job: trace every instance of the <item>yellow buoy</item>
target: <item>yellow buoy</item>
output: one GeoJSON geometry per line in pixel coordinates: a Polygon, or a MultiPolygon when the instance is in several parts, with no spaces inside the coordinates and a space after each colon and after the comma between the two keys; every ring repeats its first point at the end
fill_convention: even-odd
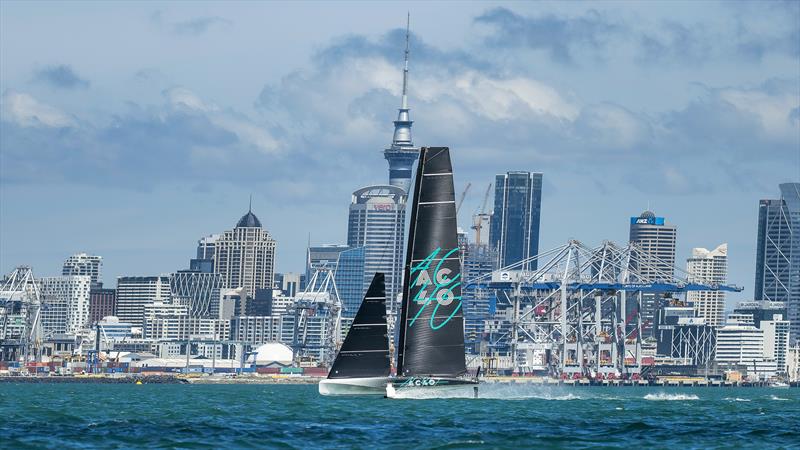
{"type": "Polygon", "coordinates": [[[139,385],[144,384],[140,381],[142,380],[137,380],[135,384],[139,385]]]}

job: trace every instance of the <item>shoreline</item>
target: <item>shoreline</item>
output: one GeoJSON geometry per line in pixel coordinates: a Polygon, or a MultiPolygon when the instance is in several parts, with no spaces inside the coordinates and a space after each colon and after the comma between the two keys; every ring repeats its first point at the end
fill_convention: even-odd
{"type": "MultiPolygon", "coordinates": [[[[75,376],[0,376],[0,383],[37,384],[64,384],[68,383],[89,384],[172,384],[231,385],[253,385],[266,384],[301,385],[316,384],[325,377],[287,377],[247,376],[233,377],[213,376],[155,375],[130,374],[119,376],[99,376],[95,375],[75,376]]],[[[736,382],[713,380],[668,378],[655,381],[635,380],[613,380],[593,381],[585,379],[579,380],[564,380],[545,378],[491,377],[482,379],[482,383],[564,387],[703,387],[719,388],[746,387],[769,387],[778,389],[787,387],[772,386],[766,382],[736,382]]],[[[800,382],[791,382],[788,386],[794,388],[800,387],[800,382]]]]}

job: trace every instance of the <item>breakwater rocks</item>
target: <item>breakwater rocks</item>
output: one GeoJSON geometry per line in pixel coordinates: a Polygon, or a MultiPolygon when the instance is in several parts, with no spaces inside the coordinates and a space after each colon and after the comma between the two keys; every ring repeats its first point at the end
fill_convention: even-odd
{"type": "Polygon", "coordinates": [[[130,376],[118,377],[96,376],[10,376],[0,377],[0,383],[23,383],[34,384],[57,383],[76,383],[89,384],[93,383],[110,384],[181,384],[186,383],[186,380],[173,376],[167,375],[149,375],[147,376],[130,376]]]}

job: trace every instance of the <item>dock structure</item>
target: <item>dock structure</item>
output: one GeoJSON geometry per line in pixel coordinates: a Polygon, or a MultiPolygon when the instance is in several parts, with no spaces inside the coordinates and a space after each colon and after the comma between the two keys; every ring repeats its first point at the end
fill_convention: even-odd
{"type": "Polygon", "coordinates": [[[642,387],[686,388],[705,387],[709,388],[740,387],[767,387],[772,385],[767,381],[749,382],[701,378],[697,377],[661,377],[649,380],[643,379],[605,379],[601,380],[585,378],[577,379],[565,379],[549,377],[523,376],[490,376],[482,379],[485,383],[494,384],[503,384],[526,385],[549,387],[565,386],[570,387],[629,387],[633,388],[642,387]]]}
{"type": "MultiPolygon", "coordinates": [[[[502,318],[486,325],[490,337],[486,351],[481,356],[490,361],[496,360],[499,352],[507,354],[513,373],[543,372],[565,379],[640,379],[643,375],[643,329],[651,324],[644,322],[642,311],[644,302],[656,297],[667,298],[693,291],[725,291],[740,292],[743,288],[699,280],[680,268],[670,266],[673,270],[664,270],[664,262],[646,253],[634,243],[623,246],[607,241],[597,247],[589,247],[576,240],[571,240],[562,246],[465,282],[465,287],[480,290],[494,299],[502,318]],[[522,269],[526,267],[539,267],[532,271],[522,269]]],[[[700,344],[698,351],[708,360],[713,345],[700,344]]]]}
{"type": "Polygon", "coordinates": [[[8,275],[0,281],[0,361],[38,361],[41,356],[41,347],[43,339],[43,333],[41,315],[42,303],[39,285],[34,277],[31,267],[27,266],[21,266],[16,268],[8,275]]]}

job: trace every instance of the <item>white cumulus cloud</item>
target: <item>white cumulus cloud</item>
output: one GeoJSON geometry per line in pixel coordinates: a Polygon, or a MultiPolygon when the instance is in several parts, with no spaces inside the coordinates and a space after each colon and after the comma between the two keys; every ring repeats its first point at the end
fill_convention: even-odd
{"type": "Polygon", "coordinates": [[[2,105],[2,120],[8,121],[16,124],[22,127],[43,127],[60,128],[74,126],[75,122],[71,117],[54,107],[43,103],[28,94],[12,90],[8,90],[3,93],[1,101],[2,105]]]}

